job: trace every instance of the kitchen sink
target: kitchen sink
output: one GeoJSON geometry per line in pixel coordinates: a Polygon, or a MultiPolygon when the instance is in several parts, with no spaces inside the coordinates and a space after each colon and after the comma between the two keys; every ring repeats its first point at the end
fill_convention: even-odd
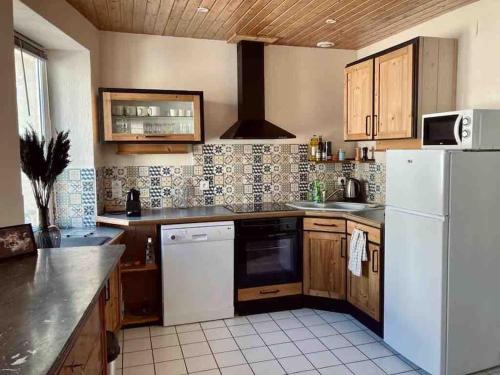
{"type": "Polygon", "coordinates": [[[333,201],[331,202],[319,203],[308,201],[301,201],[297,202],[288,203],[287,205],[294,208],[308,210],[338,211],[348,211],[350,212],[378,208],[379,206],[375,204],[362,203],[346,202],[339,202],[333,201]]]}

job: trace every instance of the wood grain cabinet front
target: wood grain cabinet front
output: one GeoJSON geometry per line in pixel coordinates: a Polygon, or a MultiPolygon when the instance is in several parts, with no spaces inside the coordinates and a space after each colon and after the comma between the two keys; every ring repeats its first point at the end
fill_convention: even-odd
{"type": "MultiPolygon", "coordinates": [[[[367,250],[368,261],[362,263],[362,271],[361,276],[354,276],[351,271],[347,271],[347,301],[377,321],[381,320],[380,312],[381,308],[381,285],[382,281],[381,276],[381,249],[380,245],[372,243],[368,243],[367,250]]],[[[351,235],[347,236],[347,248],[349,248],[351,235]]],[[[347,255],[347,263],[349,259],[349,255],[347,255]]]]}
{"type": "Polygon", "coordinates": [[[373,58],[372,59],[350,66],[345,69],[344,88],[344,140],[367,140],[372,139],[372,119],[373,97],[373,58]]]}
{"type": "Polygon", "coordinates": [[[412,108],[413,102],[413,45],[409,45],[386,54],[375,59],[374,119],[373,134],[375,139],[389,139],[410,138],[414,135],[413,126],[413,112],[412,108]]]}
{"type": "Polygon", "coordinates": [[[308,231],[304,231],[303,241],[303,274],[304,294],[306,295],[336,299],[345,299],[346,295],[346,275],[347,247],[345,234],[341,233],[335,233],[308,231]]]}
{"type": "Polygon", "coordinates": [[[106,367],[106,356],[104,318],[104,301],[105,297],[103,291],[77,334],[77,336],[58,373],[64,375],[73,375],[77,374],[94,375],[99,375],[105,373],[106,367]]]}
{"type": "Polygon", "coordinates": [[[110,275],[106,286],[105,293],[106,298],[105,313],[106,330],[116,332],[121,328],[121,286],[120,269],[120,265],[118,265],[110,275]]]}

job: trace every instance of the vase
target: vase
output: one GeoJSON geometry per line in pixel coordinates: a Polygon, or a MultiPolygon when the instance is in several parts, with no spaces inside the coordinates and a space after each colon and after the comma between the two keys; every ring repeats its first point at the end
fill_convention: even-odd
{"type": "Polygon", "coordinates": [[[39,227],[36,233],[35,238],[38,248],[53,248],[60,247],[61,239],[61,234],[60,230],[57,226],[49,224],[49,211],[48,207],[43,206],[38,208],[39,222],[39,227]]]}

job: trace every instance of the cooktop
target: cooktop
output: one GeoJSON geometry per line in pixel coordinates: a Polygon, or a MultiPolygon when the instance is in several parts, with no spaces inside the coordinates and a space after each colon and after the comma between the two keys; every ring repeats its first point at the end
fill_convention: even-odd
{"type": "Polygon", "coordinates": [[[292,211],[297,210],[290,207],[283,203],[254,203],[252,204],[237,204],[227,205],[224,207],[235,213],[244,213],[261,212],[284,211],[292,211]]]}

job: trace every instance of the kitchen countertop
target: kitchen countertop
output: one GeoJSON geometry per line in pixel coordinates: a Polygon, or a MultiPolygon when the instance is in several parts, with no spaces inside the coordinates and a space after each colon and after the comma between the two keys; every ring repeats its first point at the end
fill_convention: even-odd
{"type": "Polygon", "coordinates": [[[215,221],[230,221],[237,220],[276,217],[299,216],[344,218],[380,228],[384,225],[384,208],[366,210],[355,212],[325,211],[309,211],[290,208],[290,211],[257,212],[253,213],[234,213],[222,206],[209,206],[207,207],[195,207],[183,209],[177,208],[151,209],[143,209],[141,217],[127,217],[125,213],[113,214],[115,213],[107,213],[96,217],[97,223],[127,226],[165,224],[174,224],[215,221]]]}
{"type": "Polygon", "coordinates": [[[40,249],[37,256],[10,259],[0,264],[0,300],[2,304],[0,308],[0,344],[2,354],[0,358],[0,373],[11,374],[42,374],[54,372],[60,364],[68,347],[73,341],[76,329],[83,322],[105,284],[107,277],[117,264],[125,249],[123,245],[40,249]]]}

